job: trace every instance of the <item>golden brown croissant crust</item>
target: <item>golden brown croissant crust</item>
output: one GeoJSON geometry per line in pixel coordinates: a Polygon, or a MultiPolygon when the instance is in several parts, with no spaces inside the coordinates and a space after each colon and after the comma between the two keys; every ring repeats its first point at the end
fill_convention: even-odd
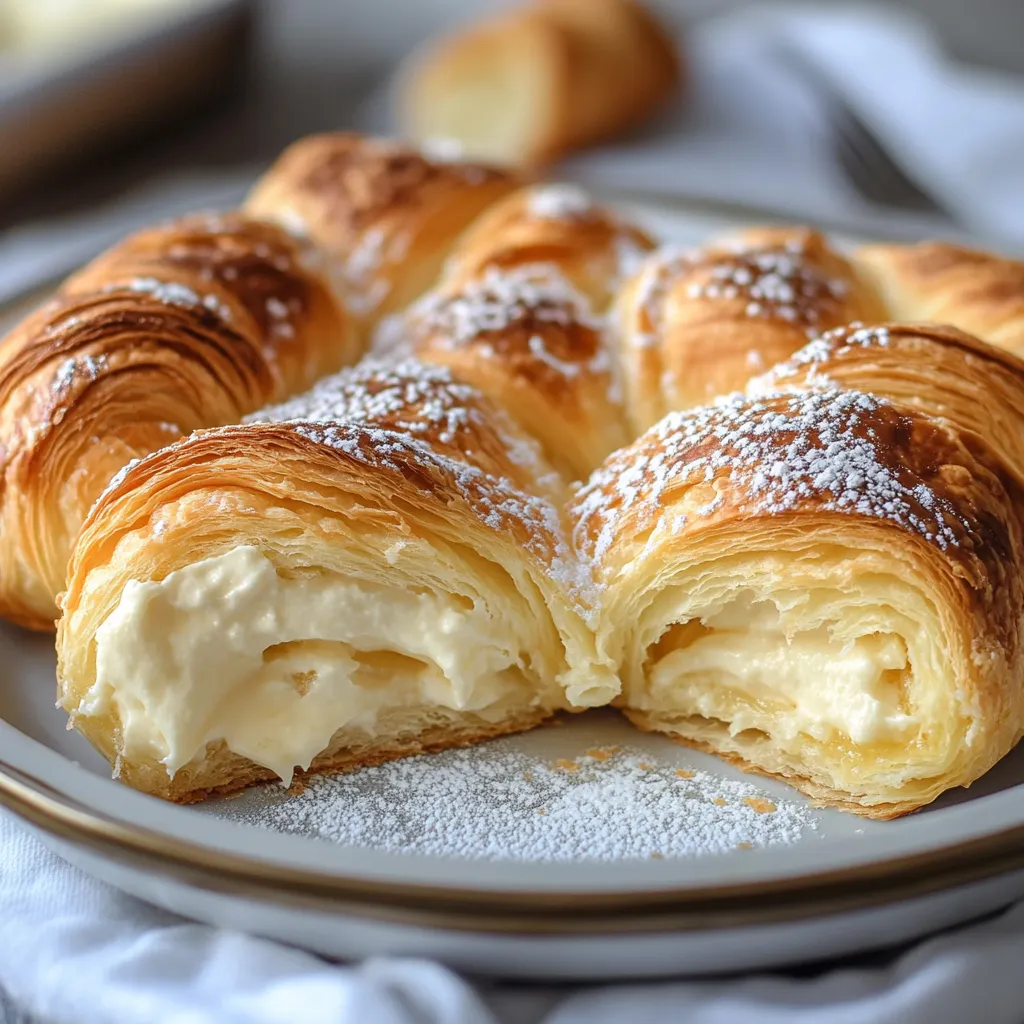
{"type": "Polygon", "coordinates": [[[1024,263],[945,242],[924,242],[913,246],[879,245],[862,247],[855,255],[856,261],[880,293],[887,306],[887,319],[951,324],[999,347],[1024,356],[1024,263]]]}
{"type": "Polygon", "coordinates": [[[450,246],[475,217],[496,200],[517,188],[522,180],[508,171],[484,165],[434,160],[413,149],[388,140],[367,139],[354,134],[339,133],[310,136],[289,147],[252,190],[245,207],[251,215],[274,221],[313,240],[325,255],[354,316],[376,317],[409,304],[436,279],[450,246]]]}
{"type": "Polygon", "coordinates": [[[525,264],[507,272],[489,265],[479,278],[438,289],[411,310],[404,324],[405,335],[417,358],[447,366],[456,376],[470,382],[507,409],[520,426],[539,440],[548,459],[568,480],[582,479],[603,456],[626,441],[627,436],[621,414],[618,379],[600,323],[585,300],[551,264],[525,264]]]}
{"type": "Polygon", "coordinates": [[[136,235],[70,279],[58,296],[20,324],[0,344],[0,465],[3,475],[0,511],[0,606],[4,615],[32,628],[49,628],[57,614],[54,597],[62,589],[68,551],[85,514],[112,475],[124,464],[202,426],[238,421],[244,414],[310,385],[322,374],[356,358],[359,346],[327,281],[307,264],[308,248],[277,228],[238,217],[190,219],[136,235]]]}
{"type": "Polygon", "coordinates": [[[879,527],[898,528],[918,543],[938,546],[977,614],[979,623],[1012,656],[1019,647],[1024,580],[1021,576],[1022,541],[1018,489],[992,472],[960,440],[956,426],[898,409],[882,398],[852,390],[825,389],[756,398],[736,396],[723,404],[671,414],[631,445],[610,457],[576,497],[576,542],[584,553],[600,561],[605,552],[619,544],[623,560],[632,534],[643,534],[642,525],[651,521],[670,494],[684,514],[675,527],[678,536],[713,529],[716,523],[768,515],[781,520],[831,512],[879,522],[879,527]]]}
{"type": "Polygon", "coordinates": [[[884,309],[847,260],[832,250],[821,234],[807,229],[760,229],[691,253],[667,249],[652,257],[621,293],[616,319],[622,343],[630,411],[635,431],[645,429],[670,410],[699,404],[738,388],[753,374],[785,358],[821,331],[858,319],[873,322],[884,319],[884,309]]]}
{"type": "Polygon", "coordinates": [[[547,185],[522,189],[491,207],[467,229],[450,256],[443,280],[451,287],[480,276],[490,267],[506,270],[525,265],[545,264],[554,266],[587,298],[595,311],[604,312],[625,276],[633,272],[655,244],[650,235],[593,201],[584,190],[570,185],[547,185]]]}
{"type": "Polygon", "coordinates": [[[784,362],[748,383],[747,394],[757,395],[779,391],[827,387],[857,390],[879,395],[896,405],[953,423],[965,444],[984,455],[996,453],[1001,471],[1024,482],[1024,361],[956,329],[932,325],[887,324],[870,327],[854,324],[829,331],[784,362]]]}

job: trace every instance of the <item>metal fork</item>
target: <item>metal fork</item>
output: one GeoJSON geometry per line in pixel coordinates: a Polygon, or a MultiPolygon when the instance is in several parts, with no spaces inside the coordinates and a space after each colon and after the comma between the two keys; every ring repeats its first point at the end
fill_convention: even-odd
{"type": "Polygon", "coordinates": [[[781,44],[775,48],[778,57],[785,67],[813,90],[822,107],[836,158],[851,184],[865,199],[876,204],[930,213],[948,214],[935,199],[909,177],[886,150],[881,142],[827,77],[795,47],[781,44]]]}

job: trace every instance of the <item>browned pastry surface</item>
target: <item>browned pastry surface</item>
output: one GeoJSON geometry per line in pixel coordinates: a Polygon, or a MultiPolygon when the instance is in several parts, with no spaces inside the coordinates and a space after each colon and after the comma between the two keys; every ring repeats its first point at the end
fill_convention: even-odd
{"type": "Polygon", "coordinates": [[[489,265],[479,277],[440,288],[412,309],[402,326],[403,336],[418,358],[448,366],[458,378],[470,382],[504,406],[521,427],[539,440],[547,458],[568,481],[582,479],[603,456],[626,441],[619,378],[601,324],[584,297],[551,264],[524,264],[507,271],[489,265]]]}
{"type": "Polygon", "coordinates": [[[697,405],[741,387],[750,376],[787,357],[820,332],[858,319],[873,323],[884,318],[884,308],[845,258],[834,252],[820,233],[804,228],[760,229],[691,253],[668,249],[653,255],[621,292],[615,315],[633,430],[644,430],[670,411],[697,405]]]}
{"type": "Polygon", "coordinates": [[[1024,262],[948,243],[932,241],[913,245],[876,245],[859,248],[854,260],[876,287],[887,307],[887,319],[954,325],[994,345],[1024,356],[1024,262]]]}
{"type": "Polygon", "coordinates": [[[327,281],[312,267],[309,249],[277,228],[238,217],[188,219],[135,235],[69,280],[57,297],[15,328],[0,344],[0,613],[33,628],[50,628],[58,612],[53,598],[63,587],[68,552],[86,512],[114,473],[130,460],[161,447],[196,428],[237,421],[243,414],[306,387],[326,372],[358,357],[359,347],[327,281]]]}
{"type": "Polygon", "coordinates": [[[650,235],[593,200],[585,191],[573,185],[542,185],[522,189],[491,207],[470,226],[451,253],[444,277],[445,285],[454,286],[481,276],[490,266],[506,271],[523,265],[546,264],[556,267],[588,301],[595,311],[604,313],[626,276],[635,271],[645,255],[656,246],[650,235]]]}
{"type": "Polygon", "coordinates": [[[435,282],[451,246],[465,228],[489,205],[520,186],[521,180],[512,173],[484,165],[431,159],[416,150],[388,140],[369,139],[354,134],[338,133],[310,136],[291,145],[255,186],[245,205],[250,214],[276,222],[312,240],[324,254],[353,315],[371,327],[375,319],[405,306],[435,282]]]}

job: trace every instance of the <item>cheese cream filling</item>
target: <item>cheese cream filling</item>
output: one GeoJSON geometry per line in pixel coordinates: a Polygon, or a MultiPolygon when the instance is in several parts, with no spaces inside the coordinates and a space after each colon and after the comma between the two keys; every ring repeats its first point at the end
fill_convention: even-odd
{"type": "Polygon", "coordinates": [[[793,740],[802,734],[825,743],[839,734],[858,744],[908,739],[920,722],[905,706],[904,681],[910,669],[906,645],[896,634],[873,632],[850,639],[834,639],[826,623],[800,632],[787,629],[784,616],[773,602],[738,599],[698,619],[670,628],[650,650],[645,693],[632,705],[725,721],[732,736],[748,729],[760,729],[779,741],[793,740]]]}
{"type": "Polygon", "coordinates": [[[482,603],[324,574],[283,576],[256,547],[243,546],[170,573],[160,582],[131,581],[96,634],[96,680],[80,704],[79,715],[102,715],[116,708],[126,757],[154,756],[173,773],[204,752],[207,742],[223,740],[230,749],[290,780],[296,766],[305,769],[341,726],[356,726],[372,735],[381,710],[424,705],[476,713],[498,721],[510,695],[523,702],[523,675],[518,667],[519,653],[482,603]]]}

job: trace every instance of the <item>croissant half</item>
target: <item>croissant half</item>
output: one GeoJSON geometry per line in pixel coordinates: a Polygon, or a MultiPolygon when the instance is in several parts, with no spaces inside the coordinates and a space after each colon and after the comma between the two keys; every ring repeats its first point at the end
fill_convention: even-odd
{"type": "Polygon", "coordinates": [[[765,381],[714,406],[672,414],[600,467],[572,504],[576,538],[603,588],[598,643],[620,670],[623,709],[632,721],[790,782],[818,801],[882,819],[928,804],[946,789],[975,781],[1019,740],[1024,720],[1021,482],[1003,444],[987,442],[985,413],[973,404],[980,387],[1001,376],[1007,405],[986,416],[1018,418],[1024,394],[1024,365],[954,332],[849,328],[808,347],[779,376],[790,390],[774,393],[765,381]],[[872,384],[873,395],[847,386],[856,377],[872,384]],[[959,359],[959,377],[944,371],[959,359]]]}
{"type": "Polygon", "coordinates": [[[339,769],[528,728],[571,704],[604,703],[617,687],[609,668],[598,666],[586,614],[586,580],[578,578],[553,498],[561,489],[532,442],[475,389],[454,382],[446,371],[408,362],[387,369],[370,366],[325,382],[303,399],[261,414],[250,423],[199,433],[130,467],[94,507],[74,553],[58,636],[61,703],[77,727],[116,765],[121,779],[142,790],[183,802],[298,771],[339,769]]]}

